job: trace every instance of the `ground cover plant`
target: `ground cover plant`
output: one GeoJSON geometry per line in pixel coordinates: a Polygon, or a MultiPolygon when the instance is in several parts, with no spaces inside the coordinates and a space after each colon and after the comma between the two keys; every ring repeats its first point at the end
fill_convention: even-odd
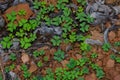
{"type": "MultiPolygon", "coordinates": [[[[102,20],[99,25],[93,25],[96,21],[94,13],[93,15],[87,13],[93,11],[87,11],[92,8],[86,6],[90,5],[87,0],[33,0],[29,1],[25,0],[21,1],[14,0],[5,4],[9,3],[9,7],[5,9],[0,6],[1,11],[0,16],[2,16],[5,21],[4,27],[0,27],[0,71],[1,69],[0,76],[0,80],[119,80],[120,72],[120,58],[119,54],[115,54],[114,52],[120,49],[120,40],[119,36],[120,30],[109,31],[108,38],[104,42],[104,34],[106,34],[105,30],[101,29],[101,25],[107,30],[111,24],[117,20],[110,22],[110,19],[102,25],[102,20]]],[[[96,2],[96,4],[103,5],[103,3],[98,4],[100,0],[97,2],[93,0],[93,3],[96,2]]],[[[119,15],[114,16],[119,20],[119,15]]],[[[99,20],[102,19],[100,15],[99,20]]],[[[102,13],[102,8],[101,11],[97,11],[102,13]]],[[[106,21],[107,19],[103,20],[106,21]]],[[[112,10],[111,13],[112,16],[112,10]]],[[[92,5],[92,0],[91,3],[92,5]]],[[[0,4],[1,6],[1,1],[0,4]]]]}

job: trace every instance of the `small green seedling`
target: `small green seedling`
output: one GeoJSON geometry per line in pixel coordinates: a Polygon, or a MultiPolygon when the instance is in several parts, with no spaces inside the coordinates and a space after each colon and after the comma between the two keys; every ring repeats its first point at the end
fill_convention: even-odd
{"type": "Polygon", "coordinates": [[[32,75],[31,74],[28,70],[26,71],[24,71],[23,74],[24,78],[28,78],[32,75]]]}
{"type": "Polygon", "coordinates": [[[17,25],[15,23],[11,22],[7,24],[8,29],[7,27],[8,31],[13,32],[15,29],[16,31],[17,25]]]}
{"type": "Polygon", "coordinates": [[[26,15],[26,11],[23,9],[19,11],[18,14],[18,15],[22,16],[26,15]]]}
{"type": "Polygon", "coordinates": [[[10,72],[10,70],[9,66],[7,66],[6,65],[5,70],[6,73],[10,72]]]}
{"type": "Polygon", "coordinates": [[[87,37],[80,34],[81,35],[77,35],[76,37],[78,42],[79,41],[85,41],[87,37]]]}
{"type": "Polygon", "coordinates": [[[107,50],[108,52],[111,47],[109,43],[104,43],[102,47],[103,50],[107,52],[107,50]]]}
{"type": "Polygon", "coordinates": [[[91,58],[97,58],[98,56],[98,54],[94,53],[92,53],[91,56],[91,58]]]}
{"type": "Polygon", "coordinates": [[[84,78],[80,77],[76,80],[84,80],[84,78]]]}
{"type": "Polygon", "coordinates": [[[116,56],[115,54],[111,54],[110,57],[111,59],[117,61],[115,62],[120,63],[120,57],[116,56]]]}
{"type": "Polygon", "coordinates": [[[35,9],[39,9],[40,5],[40,2],[37,0],[36,0],[33,2],[34,8],[35,9]]]}
{"type": "Polygon", "coordinates": [[[51,69],[52,68],[47,68],[46,72],[47,74],[44,78],[43,76],[43,80],[56,80],[54,78],[54,74],[51,69]]]}
{"type": "Polygon", "coordinates": [[[8,20],[12,22],[15,21],[16,17],[16,13],[17,12],[13,11],[11,13],[6,15],[8,20]]]}
{"type": "Polygon", "coordinates": [[[44,56],[43,59],[44,61],[48,61],[49,57],[48,59],[48,56],[44,56]]]}
{"type": "Polygon", "coordinates": [[[66,23],[62,25],[64,26],[63,27],[62,30],[66,33],[70,31],[72,27],[67,23],[66,23]]]}
{"type": "Polygon", "coordinates": [[[31,43],[29,42],[31,42],[29,38],[25,37],[20,40],[21,45],[20,46],[25,49],[29,48],[31,45],[31,43]]]}
{"type": "Polygon", "coordinates": [[[23,70],[23,74],[24,78],[28,78],[32,75],[31,74],[28,70],[28,67],[24,64],[21,65],[21,70],[23,70]]]}
{"type": "Polygon", "coordinates": [[[89,71],[88,67],[84,66],[81,71],[80,74],[81,75],[88,74],[89,72],[89,71]]]}
{"type": "Polygon", "coordinates": [[[82,6],[80,6],[78,8],[78,12],[80,13],[84,11],[82,10],[84,10],[82,6]]]}
{"type": "Polygon", "coordinates": [[[35,76],[33,76],[31,80],[37,80],[39,79],[35,76]]]}
{"type": "Polygon", "coordinates": [[[82,44],[81,42],[80,49],[83,51],[90,51],[91,50],[91,46],[88,44],[84,42],[82,44]]]}
{"type": "Polygon", "coordinates": [[[100,68],[97,64],[93,64],[92,62],[91,67],[96,71],[96,75],[98,79],[100,79],[104,77],[105,75],[105,74],[101,67],[100,68]]]}
{"type": "Polygon", "coordinates": [[[115,60],[117,56],[115,54],[111,54],[110,57],[112,60],[115,60]]]}
{"type": "Polygon", "coordinates": [[[21,65],[21,70],[25,71],[28,70],[27,66],[24,64],[21,65]]]}
{"type": "Polygon", "coordinates": [[[89,60],[89,58],[85,57],[81,58],[77,60],[77,65],[81,66],[81,67],[85,65],[89,60]]]}
{"type": "Polygon", "coordinates": [[[3,80],[2,74],[0,72],[0,80],[3,80]]]}
{"type": "Polygon", "coordinates": [[[62,21],[60,17],[56,17],[52,19],[52,24],[56,26],[59,26],[60,25],[62,21]]]}
{"type": "Polygon", "coordinates": [[[45,53],[45,51],[43,50],[37,51],[39,50],[35,50],[33,53],[34,58],[35,57],[38,57],[44,55],[45,53]]]}
{"type": "Polygon", "coordinates": [[[114,46],[118,47],[119,45],[120,47],[120,42],[115,42],[114,46]]]}
{"type": "Polygon", "coordinates": [[[9,60],[15,61],[16,59],[16,55],[13,53],[11,53],[9,57],[11,59],[9,60]]]}
{"type": "Polygon", "coordinates": [[[85,1],[81,0],[77,0],[77,2],[81,4],[83,7],[86,3],[86,1],[84,0],[85,1]]]}
{"type": "Polygon", "coordinates": [[[76,67],[77,64],[76,59],[75,61],[72,57],[67,65],[67,67],[71,69],[76,67]]]}
{"type": "Polygon", "coordinates": [[[9,67],[10,71],[11,70],[15,69],[15,64],[11,64],[9,67]]]}
{"type": "Polygon", "coordinates": [[[37,38],[36,34],[32,34],[31,32],[30,37],[30,41],[35,41],[36,37],[37,38]]]}
{"type": "MultiPolygon", "coordinates": [[[[59,0],[56,6],[58,10],[63,9],[65,6],[66,5],[61,2],[59,0]]],[[[63,0],[61,0],[61,1],[62,1],[63,0]]]]}
{"type": "Polygon", "coordinates": [[[54,11],[55,7],[54,5],[50,4],[47,10],[50,12],[50,11],[54,11]]]}
{"type": "Polygon", "coordinates": [[[92,23],[94,20],[94,18],[89,15],[87,15],[87,21],[86,19],[87,23],[92,23]]]}
{"type": "Polygon", "coordinates": [[[44,19],[47,25],[50,26],[52,24],[52,20],[47,16],[45,16],[44,19]]]}
{"type": "Polygon", "coordinates": [[[30,26],[31,24],[31,29],[34,30],[38,25],[38,21],[36,20],[29,20],[30,26]]]}
{"type": "Polygon", "coordinates": [[[39,76],[41,75],[37,76],[32,76],[34,77],[30,80],[43,80],[43,76],[39,76]]]}
{"type": "Polygon", "coordinates": [[[83,12],[79,13],[76,13],[76,19],[77,19],[81,22],[85,22],[86,20],[87,15],[83,12]]]}
{"type": "Polygon", "coordinates": [[[120,63],[120,57],[116,57],[115,60],[117,63],[120,63]]]}
{"type": "Polygon", "coordinates": [[[34,58],[35,57],[38,57],[39,55],[39,53],[36,49],[33,53],[34,58]]]}
{"type": "Polygon", "coordinates": [[[55,46],[59,46],[61,42],[61,41],[59,36],[53,36],[53,40],[52,38],[51,41],[54,47],[55,46]]]}
{"type": "Polygon", "coordinates": [[[76,34],[77,33],[73,32],[69,35],[70,42],[75,42],[77,38],[76,39],[76,34]]]}
{"type": "Polygon", "coordinates": [[[80,25],[80,29],[83,33],[84,32],[88,31],[89,27],[89,25],[88,25],[84,22],[83,21],[80,25]]]}
{"type": "Polygon", "coordinates": [[[45,51],[44,50],[40,50],[39,52],[39,56],[40,54],[41,56],[45,54],[45,51]]]}
{"type": "Polygon", "coordinates": [[[19,29],[18,33],[17,31],[15,35],[18,37],[22,37],[26,34],[25,33],[23,29],[19,29]]]}
{"type": "Polygon", "coordinates": [[[27,20],[26,19],[22,19],[18,22],[20,27],[27,23],[27,20]]]}
{"type": "Polygon", "coordinates": [[[37,64],[38,67],[42,67],[43,65],[43,64],[40,60],[37,64]]]}
{"type": "Polygon", "coordinates": [[[96,75],[98,79],[99,79],[103,78],[105,74],[102,69],[96,69],[96,73],[98,73],[96,75]]]}
{"type": "Polygon", "coordinates": [[[12,44],[11,39],[10,37],[5,37],[4,36],[3,41],[1,41],[2,46],[5,50],[5,48],[9,49],[10,48],[12,44]]]}
{"type": "Polygon", "coordinates": [[[59,62],[60,62],[64,59],[65,55],[64,57],[65,54],[64,51],[63,51],[59,49],[58,51],[54,53],[54,59],[58,61],[59,62]]]}
{"type": "Polygon", "coordinates": [[[32,27],[31,27],[30,23],[27,23],[23,24],[23,30],[28,31],[30,31],[32,27]]]}
{"type": "Polygon", "coordinates": [[[69,8],[65,7],[63,11],[64,16],[69,16],[71,12],[71,10],[69,8]]]}

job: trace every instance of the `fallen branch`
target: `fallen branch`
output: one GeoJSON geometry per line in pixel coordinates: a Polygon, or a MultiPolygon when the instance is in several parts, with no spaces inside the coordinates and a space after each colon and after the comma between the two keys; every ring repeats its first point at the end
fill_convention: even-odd
{"type": "MultiPolygon", "coordinates": [[[[104,33],[104,41],[105,43],[109,43],[110,44],[108,40],[108,33],[112,30],[114,30],[120,28],[120,26],[118,26],[112,25],[111,27],[106,29],[104,33]]],[[[120,54],[119,50],[118,52],[115,48],[112,47],[114,46],[111,46],[111,50],[115,53],[119,53],[120,54]]]]}

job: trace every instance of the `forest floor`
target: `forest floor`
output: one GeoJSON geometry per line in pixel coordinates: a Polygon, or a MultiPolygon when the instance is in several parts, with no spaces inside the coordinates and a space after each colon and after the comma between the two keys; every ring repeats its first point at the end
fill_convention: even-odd
{"type": "MultiPolygon", "coordinates": [[[[120,80],[120,54],[116,53],[110,49],[110,45],[108,43],[104,43],[104,32],[101,28],[101,25],[94,25],[90,23],[93,22],[86,19],[90,18],[85,14],[86,7],[84,3],[86,1],[78,0],[40,0],[37,2],[33,1],[33,5],[30,1],[24,3],[25,0],[20,0],[22,3],[17,4],[17,1],[18,0],[10,0],[6,3],[3,3],[7,1],[2,0],[0,3],[0,16],[4,17],[5,23],[1,28],[2,23],[0,23],[0,69],[1,71],[0,76],[0,80],[120,80]],[[85,43],[86,39],[90,39],[98,42],[95,44],[89,44],[85,43]],[[77,10],[72,8],[69,9],[68,7],[70,3],[74,4],[78,7],[77,10]],[[2,4],[8,4],[7,8],[3,7],[2,8],[2,4]],[[18,44],[12,39],[17,39],[18,44]],[[86,27],[84,29],[78,26],[86,27]],[[15,45],[13,47],[12,45],[14,41],[15,45]],[[14,1],[16,1],[16,3],[13,4],[14,1]],[[89,30],[87,27],[89,26],[89,30]],[[83,14],[78,13],[84,13],[83,14]]],[[[120,29],[116,29],[108,32],[108,38],[109,42],[116,50],[120,51],[120,29]]],[[[120,1],[112,0],[106,0],[105,5],[119,6],[120,1]]],[[[104,28],[106,29],[112,26],[110,19],[104,23],[104,28]]],[[[120,25],[120,14],[114,16],[118,20],[116,24],[120,25]]]]}

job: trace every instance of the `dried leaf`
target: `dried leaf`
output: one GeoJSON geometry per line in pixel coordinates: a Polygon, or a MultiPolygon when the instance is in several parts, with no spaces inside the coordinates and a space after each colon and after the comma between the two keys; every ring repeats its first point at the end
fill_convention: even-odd
{"type": "Polygon", "coordinates": [[[23,63],[25,63],[29,62],[30,59],[28,55],[29,54],[23,53],[22,54],[21,61],[22,59],[23,63]]]}

